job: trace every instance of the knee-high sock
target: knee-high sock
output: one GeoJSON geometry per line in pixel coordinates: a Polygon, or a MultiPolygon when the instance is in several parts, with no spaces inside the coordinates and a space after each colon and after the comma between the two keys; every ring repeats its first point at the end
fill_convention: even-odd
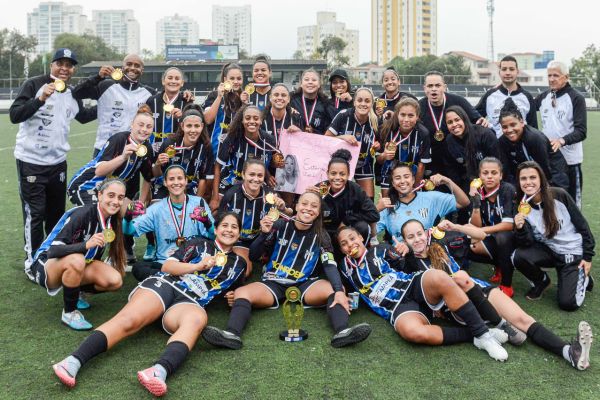
{"type": "Polygon", "coordinates": [[[485,296],[481,288],[476,284],[475,284],[473,288],[466,292],[467,295],[475,307],[482,318],[483,319],[488,321],[495,326],[499,324],[502,319],[494,307],[485,296]]]}
{"type": "Polygon", "coordinates": [[[563,356],[563,348],[568,345],[568,343],[549,330],[541,324],[537,322],[534,322],[527,331],[527,336],[537,345],[560,356],[563,356]]]}
{"type": "Polygon", "coordinates": [[[252,307],[250,302],[246,299],[236,299],[233,304],[232,308],[227,325],[227,331],[231,332],[241,337],[242,332],[250,318],[251,314],[252,307]]]}
{"type": "Polygon", "coordinates": [[[488,330],[485,324],[477,310],[471,301],[469,301],[454,312],[466,323],[474,337],[479,337],[487,332],[488,330]]]}
{"type": "Polygon", "coordinates": [[[182,342],[178,341],[174,341],[169,343],[157,362],[155,363],[161,366],[165,369],[168,376],[174,373],[181,365],[184,361],[188,354],[190,350],[186,344],[182,342]]]}
{"type": "Polygon", "coordinates": [[[459,343],[471,342],[473,339],[473,335],[468,327],[448,327],[442,326],[443,340],[442,345],[449,345],[459,343]]]}
{"type": "Polygon", "coordinates": [[[101,331],[95,330],[84,340],[76,351],[72,353],[72,356],[76,358],[82,365],[84,364],[94,357],[106,351],[107,349],[107,338],[105,334],[101,331]]]}
{"type": "Polygon", "coordinates": [[[330,307],[334,300],[335,292],[328,297],[327,302],[327,314],[333,329],[335,333],[337,333],[344,329],[348,327],[349,316],[347,312],[340,304],[336,304],[334,307],[330,307]]]}

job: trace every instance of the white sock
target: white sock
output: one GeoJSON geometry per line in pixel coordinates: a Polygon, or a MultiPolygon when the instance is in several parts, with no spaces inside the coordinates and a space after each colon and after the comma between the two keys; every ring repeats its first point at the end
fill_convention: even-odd
{"type": "Polygon", "coordinates": [[[570,345],[565,345],[562,350],[562,352],[563,358],[569,362],[571,362],[570,356],[569,355],[570,345]]]}
{"type": "Polygon", "coordinates": [[[66,365],[63,366],[72,377],[76,377],[76,376],[78,372],[81,367],[81,364],[79,360],[75,357],[71,355],[72,356],[69,356],[64,360],[66,365]]]}
{"type": "Polygon", "coordinates": [[[153,367],[155,368],[156,372],[157,375],[154,375],[163,381],[165,381],[167,376],[167,372],[165,368],[161,365],[159,364],[155,364],[153,367]]]}

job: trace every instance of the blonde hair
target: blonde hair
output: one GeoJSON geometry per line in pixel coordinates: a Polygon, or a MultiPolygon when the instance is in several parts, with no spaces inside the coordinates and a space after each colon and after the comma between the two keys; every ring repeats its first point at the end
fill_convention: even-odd
{"type": "MultiPolygon", "coordinates": [[[[371,107],[369,111],[369,121],[372,129],[375,134],[378,132],[378,119],[373,109],[373,107],[371,107]]],[[[366,91],[370,94],[372,105],[374,102],[375,97],[371,89],[367,87],[359,87],[355,92],[355,97],[354,95],[355,99],[359,91],[366,91]]]]}

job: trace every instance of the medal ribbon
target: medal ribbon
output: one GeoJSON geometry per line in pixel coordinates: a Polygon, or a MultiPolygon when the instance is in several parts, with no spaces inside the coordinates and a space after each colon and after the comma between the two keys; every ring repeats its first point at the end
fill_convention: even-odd
{"type": "Polygon", "coordinates": [[[404,142],[410,139],[410,137],[413,131],[410,132],[407,136],[407,137],[402,139],[398,142],[396,142],[396,141],[401,134],[399,129],[396,134],[391,140],[396,146],[398,146],[404,142]]]}
{"type": "Polygon", "coordinates": [[[445,108],[446,101],[446,97],[444,94],[444,98],[441,112],[439,117],[437,120],[436,118],[431,104],[432,103],[428,101],[428,107],[430,112],[431,118],[437,131],[441,130],[440,126],[441,126],[443,116],[445,108]]]}
{"type": "Polygon", "coordinates": [[[99,218],[100,224],[103,231],[107,229],[111,229],[111,225],[110,218],[109,216],[105,221],[101,212],[99,204],[98,203],[97,207],[99,218]]]}
{"type": "Polygon", "coordinates": [[[276,120],[274,115],[272,109],[270,111],[272,119],[273,125],[273,133],[276,140],[276,144],[278,145],[280,131],[284,129],[285,119],[287,115],[287,110],[285,110],[284,115],[281,121],[281,129],[278,131],[277,129],[276,120]]]}
{"type": "Polygon", "coordinates": [[[178,91],[175,96],[171,99],[169,97],[165,91],[163,94],[163,100],[164,100],[166,104],[173,104],[179,96],[180,92],[178,91]]]}
{"type": "Polygon", "coordinates": [[[418,186],[413,189],[410,193],[413,193],[421,189],[425,186],[426,182],[426,180],[421,180],[418,186]]]}
{"type": "Polygon", "coordinates": [[[185,196],[182,207],[181,220],[181,224],[178,223],[175,213],[174,208],[172,204],[170,195],[167,200],[169,211],[175,226],[178,239],[179,237],[184,237],[183,234],[186,220],[185,215],[187,200],[187,196],[185,196]]]}
{"type": "Polygon", "coordinates": [[[387,106],[388,101],[394,101],[399,97],[400,93],[400,91],[398,91],[396,95],[392,96],[394,97],[390,99],[387,99],[387,93],[384,93],[384,97],[383,98],[386,102],[386,108],[387,106]]]}
{"type": "Polygon", "coordinates": [[[300,223],[301,225],[308,226],[312,226],[312,223],[305,223],[301,221],[294,217],[291,217],[286,214],[282,212],[279,213],[280,217],[287,221],[291,221],[300,223]]]}
{"type": "Polygon", "coordinates": [[[364,260],[367,254],[367,252],[366,250],[357,262],[356,262],[353,260],[355,259],[350,256],[346,256],[346,259],[349,264],[354,268],[359,268],[362,263],[364,260]]]}
{"type": "Polygon", "coordinates": [[[310,115],[307,114],[307,111],[305,97],[306,96],[302,95],[302,99],[303,111],[307,127],[308,126],[310,126],[310,121],[312,120],[318,99],[318,97],[314,98],[314,103],[311,110],[310,115]]]}
{"type": "Polygon", "coordinates": [[[500,185],[497,186],[497,187],[490,192],[485,194],[484,193],[484,189],[482,188],[478,191],[482,200],[484,200],[492,196],[498,192],[500,188],[500,185]]]}
{"type": "Polygon", "coordinates": [[[269,143],[264,140],[263,139],[264,144],[270,148],[270,149],[261,147],[255,142],[246,136],[244,136],[244,137],[249,144],[258,149],[267,152],[271,151],[274,152],[280,152],[280,150],[273,146],[269,143]]]}
{"type": "Polygon", "coordinates": [[[521,203],[529,203],[530,200],[537,195],[540,191],[540,189],[538,189],[534,194],[528,197],[527,196],[525,193],[522,198],[521,203]]]}

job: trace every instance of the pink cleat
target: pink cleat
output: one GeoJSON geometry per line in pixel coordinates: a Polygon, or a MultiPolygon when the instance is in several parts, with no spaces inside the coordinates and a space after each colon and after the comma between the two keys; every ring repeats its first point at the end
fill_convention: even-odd
{"type": "Polygon", "coordinates": [[[167,385],[164,381],[159,378],[155,372],[155,368],[151,367],[142,371],[138,371],[137,376],[140,383],[152,394],[157,397],[161,397],[167,393],[167,385]]]}
{"type": "Polygon", "coordinates": [[[66,386],[70,388],[74,387],[76,384],[76,379],[68,371],[65,364],[66,360],[65,360],[53,365],[53,369],[56,375],[62,383],[66,386]]]}

